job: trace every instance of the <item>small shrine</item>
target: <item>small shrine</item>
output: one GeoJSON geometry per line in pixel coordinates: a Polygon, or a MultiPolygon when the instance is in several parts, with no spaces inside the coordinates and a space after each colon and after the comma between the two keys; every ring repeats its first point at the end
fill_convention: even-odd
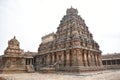
{"type": "Polygon", "coordinates": [[[2,62],[1,60],[2,66],[0,68],[0,72],[3,73],[9,73],[24,72],[34,72],[33,63],[33,57],[29,55],[27,56],[21,48],[20,50],[20,44],[18,40],[17,40],[15,36],[14,38],[8,41],[8,46],[4,52],[4,55],[2,57],[2,62]]]}

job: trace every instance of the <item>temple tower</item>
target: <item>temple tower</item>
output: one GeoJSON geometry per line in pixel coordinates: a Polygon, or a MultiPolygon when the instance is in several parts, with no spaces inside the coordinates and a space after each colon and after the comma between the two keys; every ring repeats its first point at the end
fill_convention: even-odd
{"type": "Polygon", "coordinates": [[[78,10],[71,7],[72,8],[67,9],[66,13],[67,14],[63,16],[62,20],[61,20],[58,28],[56,33],[50,34],[47,35],[42,38],[42,42],[39,47],[38,50],[39,57],[38,55],[37,58],[38,61],[37,66],[39,71],[40,69],[40,68],[49,66],[50,65],[56,65],[55,68],[56,70],[65,71],[76,71],[76,72],[88,70],[98,70],[103,68],[101,58],[101,50],[99,50],[99,46],[97,42],[94,39],[93,41],[93,36],[86,25],[84,20],[82,19],[80,15],[78,15],[78,10]]]}
{"type": "Polygon", "coordinates": [[[3,54],[1,62],[2,63],[0,67],[0,72],[3,73],[12,73],[27,72],[34,72],[34,70],[32,62],[33,57],[25,54],[23,50],[21,49],[20,48],[20,44],[18,40],[17,40],[15,36],[14,38],[8,41],[8,46],[4,52],[4,56],[3,54]]]}
{"type": "Polygon", "coordinates": [[[23,54],[23,50],[21,49],[20,49],[19,45],[19,41],[17,40],[15,36],[14,37],[14,38],[8,41],[8,46],[5,51],[4,54],[23,54]]]}

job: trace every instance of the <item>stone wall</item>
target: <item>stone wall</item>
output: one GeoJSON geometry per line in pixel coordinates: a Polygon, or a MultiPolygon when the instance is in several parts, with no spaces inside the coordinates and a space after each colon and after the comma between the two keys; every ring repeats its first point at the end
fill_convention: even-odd
{"type": "Polygon", "coordinates": [[[53,41],[54,39],[54,33],[51,33],[43,37],[42,38],[42,42],[43,44],[49,42],[53,41]]]}
{"type": "Polygon", "coordinates": [[[102,62],[105,68],[108,69],[120,69],[120,53],[112,53],[110,54],[102,55],[102,62]]]}

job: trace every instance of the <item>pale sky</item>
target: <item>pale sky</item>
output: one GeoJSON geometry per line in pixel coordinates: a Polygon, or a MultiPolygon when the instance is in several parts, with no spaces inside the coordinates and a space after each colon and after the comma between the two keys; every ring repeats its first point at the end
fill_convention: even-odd
{"type": "Polygon", "coordinates": [[[66,13],[66,9],[71,7],[76,8],[78,9],[79,13],[84,20],[90,31],[93,35],[94,40],[100,45],[100,49],[102,52],[102,54],[112,53],[116,52],[116,53],[120,52],[120,0],[0,0],[0,55],[4,54],[4,50],[7,48],[8,44],[8,40],[12,39],[15,35],[16,37],[20,43],[20,48],[23,49],[25,50],[23,51],[30,51],[37,52],[39,45],[41,42],[41,37],[47,34],[58,31],[57,30],[57,28],[60,23],[60,21],[62,18],[66,13]]]}

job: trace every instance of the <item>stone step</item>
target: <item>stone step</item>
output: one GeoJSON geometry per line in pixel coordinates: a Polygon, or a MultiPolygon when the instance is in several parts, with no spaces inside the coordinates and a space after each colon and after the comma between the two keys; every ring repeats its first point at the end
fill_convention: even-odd
{"type": "Polygon", "coordinates": [[[35,72],[33,65],[27,65],[26,68],[27,68],[27,72],[35,72]]]}

